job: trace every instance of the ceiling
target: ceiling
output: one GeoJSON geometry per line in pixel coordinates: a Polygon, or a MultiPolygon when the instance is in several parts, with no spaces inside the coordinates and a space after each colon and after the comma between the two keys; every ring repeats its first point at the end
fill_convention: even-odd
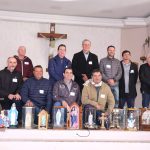
{"type": "Polygon", "coordinates": [[[105,18],[124,19],[130,17],[146,18],[146,17],[150,16],[150,0],[0,0],[0,11],[13,11],[17,12],[34,13],[43,14],[58,15],[73,16],[90,17],[101,18],[105,18]]]}

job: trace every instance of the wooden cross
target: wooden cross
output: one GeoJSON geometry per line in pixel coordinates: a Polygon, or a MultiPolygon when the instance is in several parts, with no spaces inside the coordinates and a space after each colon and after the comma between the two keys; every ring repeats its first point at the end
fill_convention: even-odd
{"type": "MultiPolygon", "coordinates": [[[[67,39],[67,34],[65,34],[55,33],[55,23],[51,23],[50,26],[50,33],[40,33],[42,32],[37,33],[37,37],[42,38],[49,39],[50,43],[49,42],[50,49],[54,48],[55,46],[55,40],[58,39],[67,39]]],[[[48,62],[50,58],[51,59],[53,57],[53,53],[50,53],[48,58],[48,62]]],[[[48,71],[47,67],[46,69],[46,73],[48,71]]]]}
{"type": "Polygon", "coordinates": [[[104,123],[106,119],[105,115],[106,114],[102,113],[100,118],[102,123],[101,124],[101,129],[105,129],[104,123]]]}
{"type": "Polygon", "coordinates": [[[56,39],[67,39],[67,34],[65,34],[55,33],[55,23],[51,23],[50,26],[50,33],[40,33],[42,32],[37,33],[37,37],[42,38],[48,38],[50,41],[50,46],[53,47],[55,46],[55,43],[52,43],[54,41],[55,42],[56,39]]]}

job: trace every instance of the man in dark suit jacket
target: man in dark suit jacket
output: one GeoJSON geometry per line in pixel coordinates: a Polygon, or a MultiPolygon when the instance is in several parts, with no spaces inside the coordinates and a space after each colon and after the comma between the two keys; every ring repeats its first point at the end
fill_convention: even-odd
{"type": "Polygon", "coordinates": [[[91,76],[93,69],[97,69],[99,68],[98,61],[98,57],[94,54],[90,52],[91,45],[91,41],[88,40],[88,39],[84,39],[86,40],[83,40],[82,44],[83,50],[75,54],[74,54],[72,62],[72,66],[75,77],[75,81],[77,82],[80,87],[80,91],[82,91],[83,87],[83,83],[89,79],[91,78],[91,76]]]}
{"type": "Polygon", "coordinates": [[[122,52],[123,61],[122,59],[121,63],[122,71],[122,76],[120,80],[119,81],[119,107],[122,108],[123,108],[126,102],[127,102],[128,109],[129,108],[133,108],[134,106],[135,99],[137,95],[136,86],[137,81],[138,77],[138,68],[136,64],[132,62],[131,63],[130,57],[131,59],[131,55],[130,51],[126,50],[122,52]]]}

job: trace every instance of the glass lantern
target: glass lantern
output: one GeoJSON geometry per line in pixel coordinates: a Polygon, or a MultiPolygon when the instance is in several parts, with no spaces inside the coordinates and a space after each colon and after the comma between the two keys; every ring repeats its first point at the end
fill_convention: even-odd
{"type": "Polygon", "coordinates": [[[139,130],[139,120],[140,110],[135,108],[129,108],[127,109],[126,118],[126,130],[130,130],[135,131],[139,130]]]}
{"type": "Polygon", "coordinates": [[[97,128],[96,121],[96,109],[92,108],[85,108],[84,113],[84,128],[95,129],[97,128]]]}
{"type": "Polygon", "coordinates": [[[126,114],[126,111],[127,113],[126,109],[122,109],[114,108],[111,114],[110,115],[110,121],[111,123],[110,128],[119,129],[125,129],[125,125],[126,117],[125,118],[126,114]]]}
{"type": "Polygon", "coordinates": [[[67,115],[67,111],[66,108],[65,108],[62,106],[54,106],[53,111],[53,128],[65,128],[66,126],[67,115]]]}
{"type": "Polygon", "coordinates": [[[150,108],[141,108],[140,111],[141,111],[140,118],[140,130],[145,131],[150,131],[150,108]]]}
{"type": "Polygon", "coordinates": [[[30,129],[34,128],[34,122],[35,108],[33,107],[28,107],[26,106],[22,108],[22,127],[26,129],[30,129]]]}

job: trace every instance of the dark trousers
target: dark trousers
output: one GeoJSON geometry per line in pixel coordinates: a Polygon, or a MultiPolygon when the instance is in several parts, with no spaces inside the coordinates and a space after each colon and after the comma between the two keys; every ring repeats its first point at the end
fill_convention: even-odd
{"type": "Polygon", "coordinates": [[[130,108],[134,108],[135,98],[130,97],[128,93],[126,93],[124,97],[119,99],[119,108],[123,109],[125,105],[125,103],[127,103],[127,107],[130,108]]]}
{"type": "Polygon", "coordinates": [[[142,103],[143,109],[145,107],[149,108],[150,100],[150,94],[143,92],[142,95],[142,103]]]}

